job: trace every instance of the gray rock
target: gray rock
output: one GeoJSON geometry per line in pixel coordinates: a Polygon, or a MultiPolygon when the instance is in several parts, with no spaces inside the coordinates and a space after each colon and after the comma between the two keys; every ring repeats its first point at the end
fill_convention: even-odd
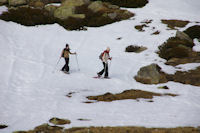
{"type": "Polygon", "coordinates": [[[62,5],[70,7],[83,6],[81,5],[87,4],[91,1],[89,0],[66,0],[62,2],[62,5]]]}
{"type": "Polygon", "coordinates": [[[177,37],[181,39],[186,40],[192,43],[193,43],[193,40],[185,33],[178,30],[177,29],[176,36],[177,37]]]}
{"type": "Polygon", "coordinates": [[[117,17],[117,13],[113,12],[115,13],[109,13],[107,14],[109,18],[114,19],[117,17]]]}
{"type": "Polygon", "coordinates": [[[93,12],[97,12],[105,9],[109,9],[108,8],[104,6],[102,1],[94,1],[96,2],[92,2],[88,7],[88,9],[92,10],[93,12]]]}
{"type": "Polygon", "coordinates": [[[23,5],[27,4],[27,1],[25,0],[8,0],[9,5],[12,6],[16,6],[23,5]]]}
{"type": "Polygon", "coordinates": [[[58,8],[57,8],[54,13],[54,17],[61,19],[66,19],[71,16],[75,13],[75,7],[72,7],[62,6],[58,8]]]}
{"type": "Polygon", "coordinates": [[[52,15],[53,15],[55,11],[58,7],[53,5],[47,5],[46,7],[45,5],[45,10],[46,10],[52,15]]]}
{"type": "Polygon", "coordinates": [[[137,76],[135,76],[136,81],[146,84],[155,84],[167,82],[167,80],[164,73],[162,71],[161,73],[161,68],[156,64],[153,64],[143,67],[138,71],[137,76]]]}

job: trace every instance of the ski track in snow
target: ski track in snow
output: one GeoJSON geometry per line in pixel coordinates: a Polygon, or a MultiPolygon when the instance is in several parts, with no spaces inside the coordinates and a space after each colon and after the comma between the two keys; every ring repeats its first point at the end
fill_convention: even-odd
{"type": "MultiPolygon", "coordinates": [[[[133,78],[141,67],[154,63],[160,65],[163,71],[173,74],[178,70],[185,71],[199,67],[200,63],[191,63],[177,66],[177,68],[164,65],[165,60],[158,57],[156,53],[158,47],[170,37],[175,35],[176,31],[171,30],[167,30],[167,26],[160,22],[161,19],[179,19],[192,21],[184,28],[180,28],[181,31],[193,25],[197,25],[196,21],[200,21],[199,11],[200,4],[199,0],[168,0],[167,4],[159,0],[151,0],[149,4],[143,8],[133,9],[128,9],[137,15],[133,18],[98,28],[90,28],[86,31],[67,31],[57,24],[31,27],[27,27],[11,22],[7,22],[0,20],[0,83],[0,123],[8,125],[9,127],[0,131],[3,133],[8,133],[18,130],[27,130],[32,129],[40,124],[47,123],[50,118],[55,117],[71,119],[72,123],[65,128],[79,126],[134,126],[157,127],[200,126],[200,87],[172,82],[156,85],[146,85],[136,82],[133,78]],[[117,93],[130,89],[137,89],[161,93],[171,93],[180,95],[175,97],[166,96],[162,97],[154,97],[151,104],[148,99],[130,100],[125,100],[109,102],[100,102],[89,104],[84,103],[87,96],[103,94],[108,92],[117,93]],[[108,46],[111,46],[111,55],[113,58],[110,69],[110,75],[111,79],[96,79],[92,78],[96,73],[102,69],[102,64],[98,58],[99,54],[108,46]],[[72,52],[78,52],[78,59],[81,71],[77,70],[76,58],[73,54],[70,59],[71,75],[66,75],[59,71],[64,64],[63,58],[56,67],[55,73],[53,73],[57,61],[58,61],[60,54],[66,43],[70,45],[72,52]],[[148,49],[141,53],[125,53],[124,50],[128,45],[136,45],[148,47],[148,49]],[[133,26],[140,25],[143,20],[152,19],[153,21],[145,30],[145,32],[138,32],[133,26]],[[166,85],[171,89],[167,90],[156,89],[159,86],[163,86],[166,85]],[[74,92],[71,98],[65,97],[69,92],[74,92]],[[158,35],[150,35],[157,30],[162,32],[158,35]],[[79,121],[78,118],[91,119],[91,121],[79,121]],[[117,40],[120,36],[122,40],[117,40]]],[[[0,9],[0,14],[8,9],[3,5],[0,9]]],[[[196,45],[194,49],[198,50],[198,42],[195,40],[196,45]]]]}

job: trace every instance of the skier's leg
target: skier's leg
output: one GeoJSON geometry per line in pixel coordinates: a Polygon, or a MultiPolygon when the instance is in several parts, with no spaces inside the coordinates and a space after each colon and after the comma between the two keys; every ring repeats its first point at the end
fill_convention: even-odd
{"type": "Polygon", "coordinates": [[[66,58],[64,58],[65,60],[65,64],[62,68],[61,70],[64,71],[66,71],[66,64],[67,66],[66,58]]]}
{"type": "Polygon", "coordinates": [[[98,74],[98,75],[102,75],[104,73],[105,67],[105,63],[103,61],[103,68],[98,74]]]}
{"type": "Polygon", "coordinates": [[[105,77],[108,77],[108,65],[109,64],[105,63],[105,77]]]}
{"type": "Polygon", "coordinates": [[[66,63],[66,69],[65,69],[68,73],[69,69],[69,58],[67,58],[65,59],[66,63]]]}

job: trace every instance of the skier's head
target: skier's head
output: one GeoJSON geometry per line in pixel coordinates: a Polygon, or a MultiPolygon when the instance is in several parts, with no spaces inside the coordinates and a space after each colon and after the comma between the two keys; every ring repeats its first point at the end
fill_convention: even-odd
{"type": "Polygon", "coordinates": [[[69,48],[69,44],[66,44],[66,48],[69,48]]]}
{"type": "Polygon", "coordinates": [[[106,47],[108,48],[105,50],[109,52],[110,51],[110,47],[106,47]]]}

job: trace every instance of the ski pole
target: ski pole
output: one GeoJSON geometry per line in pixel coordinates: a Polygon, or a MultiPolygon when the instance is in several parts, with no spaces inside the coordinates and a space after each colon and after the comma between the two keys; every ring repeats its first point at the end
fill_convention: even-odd
{"type": "Polygon", "coordinates": [[[80,71],[80,69],[78,61],[77,54],[76,55],[76,59],[78,71],[80,71]]]}
{"type": "Polygon", "coordinates": [[[55,66],[53,72],[54,73],[57,66],[60,61],[61,57],[60,57],[55,66]]]}

